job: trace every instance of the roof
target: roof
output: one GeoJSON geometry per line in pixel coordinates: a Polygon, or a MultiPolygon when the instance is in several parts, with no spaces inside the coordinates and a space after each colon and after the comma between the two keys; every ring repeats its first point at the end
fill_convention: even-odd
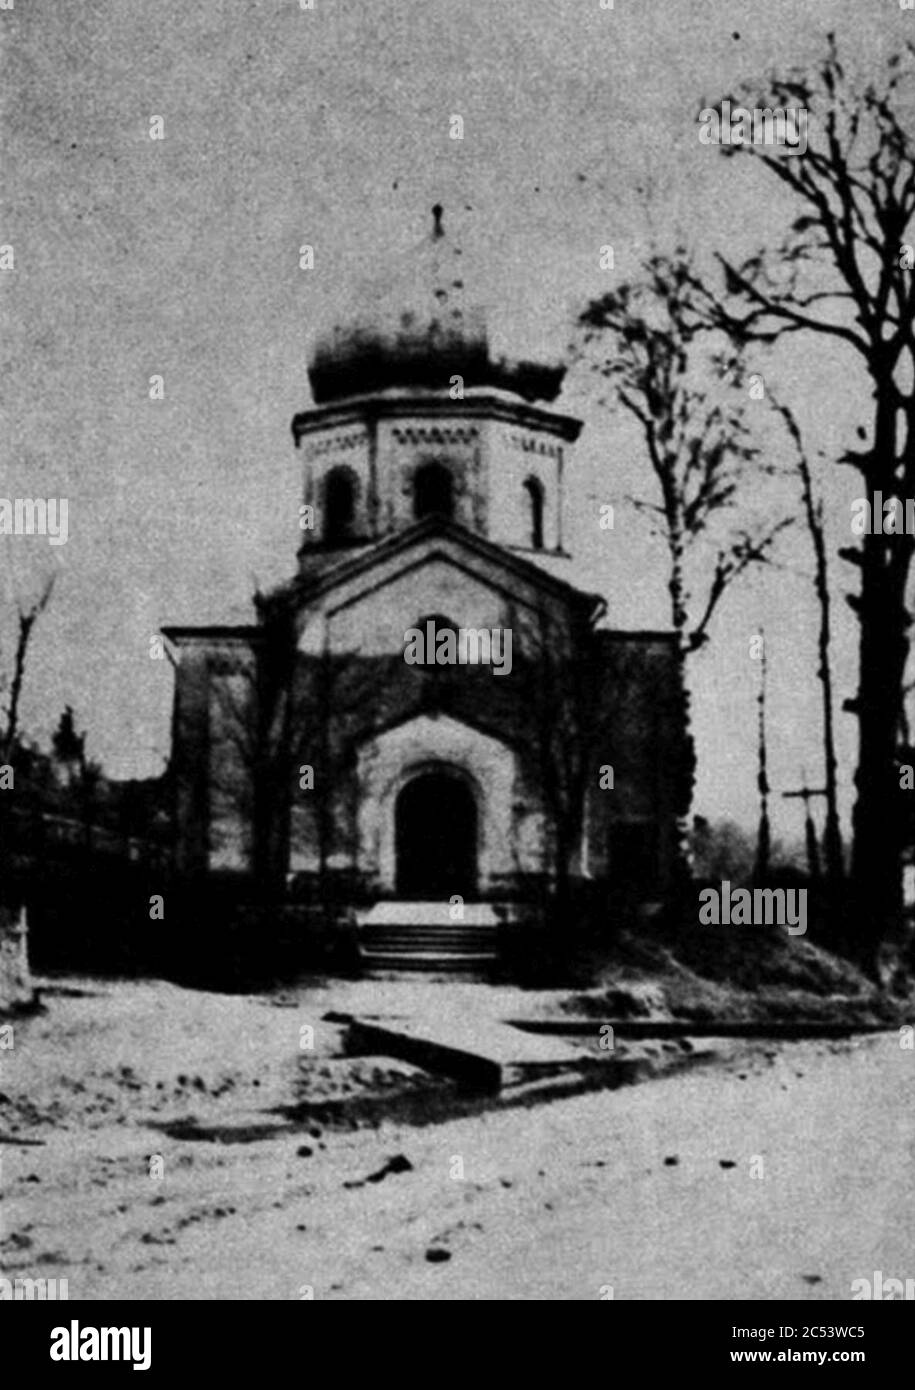
{"type": "Polygon", "coordinates": [[[605,601],[601,595],[583,590],[549,573],[534,562],[445,517],[431,516],[352,553],[345,554],[316,575],[297,577],[268,596],[267,601],[310,601],[400,555],[404,555],[429,539],[442,538],[456,543],[463,549],[515,575],[522,581],[551,594],[563,602],[584,611],[593,622],[605,609],[605,601]]]}
{"type": "Polygon", "coordinates": [[[527,400],[555,400],[566,370],[561,363],[527,361],[495,353],[488,308],[467,289],[464,249],[444,231],[442,206],[434,207],[431,232],[405,254],[357,283],[330,330],[316,336],[308,363],[313,398],[318,406],[347,397],[411,386],[447,390],[454,375],[462,377],[464,387],[490,386],[508,390],[527,400]]]}

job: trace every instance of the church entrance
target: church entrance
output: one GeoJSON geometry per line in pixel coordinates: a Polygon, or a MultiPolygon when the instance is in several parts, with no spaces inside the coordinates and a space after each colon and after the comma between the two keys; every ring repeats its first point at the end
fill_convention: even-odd
{"type": "Polygon", "coordinates": [[[477,882],[477,808],[472,791],[463,779],[447,772],[427,772],[419,775],[405,785],[397,798],[395,816],[397,891],[401,896],[433,900],[447,899],[456,894],[465,898],[475,896],[477,882]]]}

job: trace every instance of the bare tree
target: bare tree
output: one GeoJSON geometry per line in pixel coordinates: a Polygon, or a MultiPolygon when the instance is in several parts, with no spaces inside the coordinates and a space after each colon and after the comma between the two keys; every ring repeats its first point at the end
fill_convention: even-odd
{"type": "Polygon", "coordinates": [[[760,812],[758,824],[754,879],[758,884],[764,884],[768,876],[771,854],[771,830],[768,806],[769,802],[770,786],[768,778],[768,758],[766,712],[767,684],[767,656],[764,634],[761,630],[760,680],[757,702],[758,711],[757,728],[757,784],[760,800],[760,812]]]}
{"type": "Polygon", "coordinates": [[[734,385],[745,373],[740,351],[725,344],[710,325],[685,251],[679,247],[672,257],[655,254],[646,262],[644,280],[616,288],[588,306],[580,318],[587,352],[600,348],[595,367],[615,384],[617,400],[641,425],[660,500],[629,499],[658,523],[668,549],[671,619],[683,658],[706,644],[710,622],[727,589],[749,566],[764,562],[778,533],[791,524],[790,517],[757,529],[736,528],[720,545],[702,594],[695,603],[688,576],[688,560],[708,538],[713,517],[733,506],[743,481],[745,466],[758,458],[745,421],[744,400],[734,385]]]}
{"type": "MultiPolygon", "coordinates": [[[[586,353],[600,348],[596,368],[615,385],[617,400],[640,424],[660,500],[630,499],[638,509],[650,515],[666,543],[669,559],[668,591],[682,686],[686,689],[686,659],[708,642],[710,622],[727,590],[749,567],[766,562],[778,534],[792,524],[792,519],[726,528],[716,544],[709,544],[716,521],[732,510],[742,492],[747,465],[753,461],[755,476],[774,471],[760,462],[745,420],[744,365],[742,354],[710,323],[685,250],[681,246],[671,257],[655,253],[644,266],[644,280],[616,288],[588,307],[581,316],[586,353]],[[697,599],[690,578],[697,570],[706,572],[696,581],[697,599]],[[715,554],[709,574],[705,556],[715,554]]],[[[678,849],[681,862],[686,863],[688,832],[685,810],[678,823],[678,849]]]]}
{"type": "Polygon", "coordinates": [[[512,613],[510,626],[517,635],[513,662],[523,693],[517,705],[523,725],[519,731],[527,765],[537,786],[543,815],[547,872],[544,877],[543,905],[554,920],[562,921],[569,908],[573,866],[581,844],[586,787],[589,768],[587,733],[593,726],[590,710],[591,672],[585,656],[583,629],[573,621],[560,622],[541,607],[525,622],[519,613],[512,613]]]}
{"type": "MultiPolygon", "coordinates": [[[[0,1006],[29,1002],[33,996],[28,971],[25,916],[22,910],[22,895],[11,872],[13,853],[11,842],[9,791],[0,791],[0,1006]]],[[[14,599],[16,611],[16,638],[2,731],[0,735],[0,765],[9,766],[14,761],[19,735],[19,712],[29,646],[35,623],[50,601],[56,574],[52,571],[29,594],[24,590],[14,599]]]]}
{"type": "Polygon", "coordinates": [[[332,654],[326,641],[317,655],[300,654],[291,614],[283,605],[262,606],[266,635],[256,654],[235,663],[215,688],[226,737],[238,757],[243,776],[228,768],[215,780],[251,825],[253,875],[265,891],[282,892],[287,864],[292,800],[303,773],[311,782],[306,794],[316,830],[319,893],[327,898],[329,861],[337,835],[337,792],[345,780],[349,755],[348,724],[367,710],[370,693],[377,688],[377,675],[358,653],[332,654]]]}
{"type": "Polygon", "coordinates": [[[326,627],[320,652],[300,659],[296,693],[288,705],[292,716],[287,738],[294,751],[294,768],[306,767],[313,771],[313,788],[308,794],[317,836],[319,893],[326,904],[331,898],[330,860],[336,848],[342,846],[347,858],[354,859],[355,845],[346,835],[357,810],[354,802],[345,807],[343,797],[354,776],[354,734],[374,722],[379,679],[378,658],[367,658],[355,652],[332,652],[326,627]]]}
{"type": "Polygon", "coordinates": [[[43,579],[39,587],[30,595],[16,599],[17,621],[17,632],[11,674],[8,685],[9,693],[4,714],[4,725],[0,741],[0,762],[7,764],[15,746],[19,728],[19,711],[28,649],[35,623],[47,607],[52,594],[56,576],[54,571],[43,579]]]}
{"type": "Polygon", "coordinates": [[[833,887],[844,879],[844,860],[838,808],[837,779],[837,760],[835,746],[832,675],[830,650],[831,640],[831,604],[822,499],[815,497],[812,471],[797,420],[791,408],[778,401],[770,390],[769,399],[784,421],[795,447],[797,472],[800,479],[805,516],[814,556],[814,587],[819,608],[817,676],[821,684],[823,717],[824,776],[826,802],[825,851],[828,880],[833,887]]]}
{"type": "MultiPolygon", "coordinates": [[[[915,71],[915,43],[889,57],[881,82],[858,83],[845,72],[831,34],[827,54],[812,76],[793,74],[770,81],[767,91],[746,97],[752,106],[807,109],[809,128],[807,150],[796,158],[762,142],[721,147],[725,152],[751,156],[797,199],[802,209],[777,252],[759,254],[738,267],[720,256],[736,305],[709,294],[716,322],[728,328],[738,345],[752,339],[773,342],[786,333],[812,332],[850,348],[864,368],[873,399],[870,444],[849,450],[840,461],[857,468],[867,489],[888,499],[915,493],[915,282],[912,272],[915,206],[915,144],[903,114],[915,71]]],[[[862,960],[874,962],[879,941],[893,930],[901,908],[900,853],[903,835],[896,783],[897,738],[902,714],[904,673],[909,646],[906,589],[915,537],[870,529],[857,548],[845,548],[841,555],[860,570],[860,591],[847,598],[859,621],[859,682],[856,697],[845,704],[858,718],[857,798],[853,818],[852,893],[857,912],[859,953],[862,960]]]]}

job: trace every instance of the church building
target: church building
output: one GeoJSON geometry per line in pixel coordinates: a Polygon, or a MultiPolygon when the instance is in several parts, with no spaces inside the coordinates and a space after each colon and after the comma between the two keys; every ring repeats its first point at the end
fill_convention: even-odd
{"type": "Polygon", "coordinates": [[[486,311],[465,283],[461,249],[447,233],[437,206],[429,233],[400,266],[361,293],[353,311],[313,343],[308,366],[313,405],[291,421],[301,483],[297,568],[289,582],[256,598],[250,625],[163,629],[176,670],[172,766],[176,873],[197,884],[233,879],[245,899],[318,905],[356,925],[366,958],[386,961],[491,955],[500,924],[522,932],[551,916],[556,930],[572,929],[584,904],[644,908],[663,901],[677,871],[678,825],[690,805],[692,762],[680,668],[672,632],[626,631],[626,594],[603,597],[570,583],[569,490],[576,487],[574,448],[581,422],[555,408],[565,368],[496,353],[486,311]]]}

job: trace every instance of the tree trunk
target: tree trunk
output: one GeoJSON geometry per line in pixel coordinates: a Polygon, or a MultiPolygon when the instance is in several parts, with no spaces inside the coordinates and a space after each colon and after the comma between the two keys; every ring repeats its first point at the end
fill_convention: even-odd
{"type": "Polygon", "coordinates": [[[831,888],[837,889],[844,878],[844,862],[838,808],[837,779],[837,761],[835,747],[832,678],[830,653],[831,633],[827,556],[822,519],[822,506],[815,503],[811,475],[798,433],[796,439],[799,455],[806,513],[815,557],[815,590],[820,610],[817,675],[821,683],[823,714],[824,767],[826,802],[826,818],[824,839],[827,877],[831,888]]]}
{"type": "Polygon", "coordinates": [[[15,744],[18,732],[18,714],[24,675],[25,663],[30,637],[36,614],[20,614],[19,627],[10,692],[7,721],[7,725],[0,750],[0,763],[6,763],[10,760],[15,744]]]}
{"type": "Polygon", "coordinates": [[[896,737],[900,690],[907,646],[898,615],[894,621],[886,607],[892,600],[891,588],[877,569],[883,547],[864,547],[878,552],[865,560],[862,575],[860,660],[861,674],[858,696],[859,752],[856,778],[857,798],[853,813],[854,843],[852,865],[854,908],[861,921],[852,933],[859,938],[863,962],[873,965],[878,942],[892,935],[902,906],[898,827],[891,815],[897,799],[896,737]]]}
{"type": "MultiPolygon", "coordinates": [[[[860,623],[860,677],[855,706],[859,727],[859,752],[856,778],[857,798],[853,813],[852,908],[856,918],[850,923],[850,944],[864,967],[875,972],[879,944],[895,935],[901,917],[902,899],[900,856],[902,837],[896,808],[898,804],[897,738],[908,644],[905,593],[913,540],[905,534],[874,534],[881,518],[872,517],[871,533],[862,537],[860,594],[852,602],[860,623]]],[[[872,468],[866,474],[867,485],[887,498],[895,494],[895,408],[886,398],[878,406],[872,468]]]]}
{"type": "Polygon", "coordinates": [[[764,634],[761,634],[763,643],[761,656],[760,687],[758,696],[757,785],[760,798],[760,815],[758,825],[756,853],[753,878],[756,884],[765,885],[769,874],[771,841],[768,801],[770,789],[767,766],[766,692],[767,660],[764,634]]]}

